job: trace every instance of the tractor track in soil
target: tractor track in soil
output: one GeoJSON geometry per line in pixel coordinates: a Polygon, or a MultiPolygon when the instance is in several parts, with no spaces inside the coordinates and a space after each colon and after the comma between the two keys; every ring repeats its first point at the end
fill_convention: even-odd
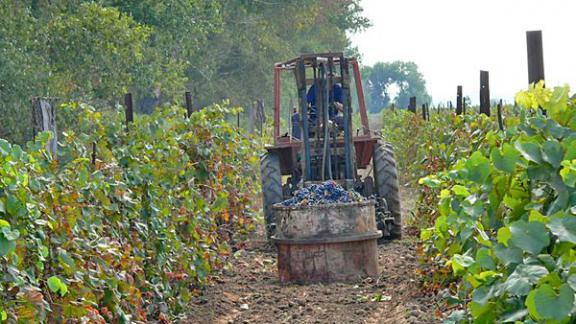
{"type": "MultiPolygon", "coordinates": [[[[403,239],[384,243],[378,247],[379,254],[378,258],[380,273],[379,278],[370,278],[357,282],[302,285],[282,285],[277,278],[275,250],[262,239],[255,239],[247,242],[242,249],[235,253],[230,270],[224,271],[213,277],[213,282],[204,290],[203,294],[194,299],[191,311],[182,323],[376,323],[435,323],[440,321],[435,314],[439,300],[438,296],[426,295],[421,288],[418,276],[416,272],[419,266],[416,254],[417,238],[417,230],[408,228],[404,232],[403,239]]],[[[411,196],[403,190],[403,215],[407,215],[414,204],[407,198],[411,196]]]]}

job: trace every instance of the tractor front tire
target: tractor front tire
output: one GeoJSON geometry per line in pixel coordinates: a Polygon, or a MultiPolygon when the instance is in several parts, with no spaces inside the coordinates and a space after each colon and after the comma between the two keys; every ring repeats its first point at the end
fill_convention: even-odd
{"type": "Polygon", "coordinates": [[[283,201],[282,177],[280,167],[280,161],[277,155],[270,153],[265,153],[261,159],[261,177],[262,187],[263,209],[267,234],[268,239],[275,233],[276,222],[275,215],[272,206],[275,204],[283,201]]]}
{"type": "MultiPolygon", "coordinates": [[[[379,198],[384,198],[391,216],[394,220],[390,232],[390,238],[395,239],[401,238],[402,234],[402,225],[400,200],[399,183],[395,160],[392,146],[387,143],[377,142],[374,147],[373,160],[375,187],[379,198]]],[[[379,228],[384,231],[385,228],[379,228]]],[[[384,222],[377,222],[380,224],[384,222]]]]}

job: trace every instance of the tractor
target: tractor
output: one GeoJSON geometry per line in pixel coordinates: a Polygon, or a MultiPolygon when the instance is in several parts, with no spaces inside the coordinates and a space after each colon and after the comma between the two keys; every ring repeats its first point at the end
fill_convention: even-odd
{"type": "Polygon", "coordinates": [[[370,131],[358,61],[354,58],[346,57],[341,53],[321,53],[319,54],[308,54],[274,65],[274,117],[273,144],[266,147],[266,152],[261,159],[261,171],[264,214],[268,238],[274,234],[276,225],[273,205],[290,198],[297,189],[312,183],[318,183],[328,180],[334,180],[348,190],[354,190],[366,197],[376,201],[376,218],[378,229],[382,231],[384,239],[400,238],[402,232],[399,184],[392,146],[370,131]],[[297,108],[289,107],[288,120],[281,122],[282,111],[281,102],[282,72],[294,72],[297,94],[297,108]],[[359,113],[360,125],[354,133],[353,118],[354,112],[359,113]],[[358,106],[355,110],[352,105],[353,98],[351,89],[355,89],[358,106]],[[281,134],[281,126],[292,123],[290,131],[281,134]],[[354,81],[353,88],[351,83],[352,77],[354,81]]]}

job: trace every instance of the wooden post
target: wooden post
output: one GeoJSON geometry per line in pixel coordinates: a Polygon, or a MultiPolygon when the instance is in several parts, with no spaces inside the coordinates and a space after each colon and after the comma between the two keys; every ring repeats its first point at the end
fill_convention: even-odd
{"type": "Polygon", "coordinates": [[[94,167],[96,164],[97,144],[98,143],[94,142],[92,144],[92,149],[91,162],[94,167]]]}
{"type": "Polygon", "coordinates": [[[544,69],[543,50],[542,35],[542,31],[526,31],[527,48],[528,70],[528,78],[529,84],[536,83],[542,80],[545,80],[544,69]]]}
{"type": "Polygon", "coordinates": [[[189,118],[191,115],[193,111],[192,105],[192,101],[191,92],[187,91],[186,93],[185,91],[185,101],[187,114],[187,118],[189,118]]]}
{"type": "Polygon", "coordinates": [[[52,138],[46,145],[46,150],[50,152],[55,156],[57,152],[57,134],[56,119],[55,100],[46,98],[40,98],[36,97],[32,99],[33,125],[33,137],[35,137],[38,133],[46,131],[52,133],[52,138]]]}
{"type": "Polygon", "coordinates": [[[497,113],[499,128],[502,131],[504,131],[503,119],[502,112],[502,100],[501,98],[497,106],[497,113]]]}
{"type": "Polygon", "coordinates": [[[426,105],[424,104],[422,104],[422,116],[423,120],[427,121],[425,120],[427,120],[426,113],[426,105]]]}
{"type": "Polygon", "coordinates": [[[460,85],[458,86],[457,87],[457,92],[456,109],[456,113],[457,115],[461,115],[463,111],[462,94],[462,86],[460,85]]]}
{"type": "Polygon", "coordinates": [[[126,93],[124,98],[125,106],[125,110],[126,126],[134,120],[133,109],[132,93],[126,93]]]}
{"type": "Polygon", "coordinates": [[[238,110],[237,115],[237,128],[240,128],[240,113],[238,110]]]}
{"type": "Polygon", "coordinates": [[[489,81],[489,72],[487,71],[480,71],[480,113],[482,113],[488,116],[490,116],[490,104],[489,81]]]}
{"type": "Polygon", "coordinates": [[[409,111],[410,111],[414,113],[416,113],[416,97],[410,97],[409,108],[408,106],[409,111]]]}

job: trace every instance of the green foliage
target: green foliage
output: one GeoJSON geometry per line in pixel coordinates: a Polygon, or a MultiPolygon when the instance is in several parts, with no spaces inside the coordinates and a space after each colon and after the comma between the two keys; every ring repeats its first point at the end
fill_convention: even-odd
{"type": "MultiPolygon", "coordinates": [[[[447,169],[459,160],[487,147],[486,138],[496,141],[497,135],[497,124],[494,119],[490,119],[483,115],[470,114],[459,116],[443,110],[440,114],[432,113],[429,121],[424,121],[419,114],[415,114],[405,110],[397,109],[393,111],[383,110],[383,137],[395,147],[397,163],[402,183],[414,185],[422,177],[447,169]]],[[[427,184],[421,191],[414,217],[406,219],[419,227],[427,227],[432,224],[438,215],[437,204],[440,191],[439,180],[433,177],[422,180],[427,184]]],[[[474,168],[472,173],[468,177],[486,177],[486,162],[483,157],[477,155],[468,162],[469,166],[478,165],[478,169],[474,168]]],[[[459,186],[452,189],[459,195],[465,187],[459,186]]],[[[506,119],[507,124],[515,119],[511,116],[506,119]]],[[[506,150],[507,155],[513,154],[506,150]]]]}
{"type": "Polygon", "coordinates": [[[207,281],[210,273],[225,266],[231,243],[254,229],[256,206],[258,150],[256,143],[223,120],[230,109],[216,105],[193,114],[190,119],[183,118],[184,110],[180,108],[165,109],[148,116],[140,116],[125,129],[122,110],[102,114],[88,105],[69,104],[61,108],[77,126],[78,131],[68,130],[64,132],[58,156],[53,158],[44,148],[50,133],[42,133],[24,149],[0,139],[0,272],[0,315],[11,321],[27,322],[75,320],[89,322],[157,321],[185,311],[190,300],[207,281]],[[97,142],[95,165],[91,163],[92,145],[97,142]]]}
{"type": "Polygon", "coordinates": [[[562,323],[572,322],[576,316],[574,304],[576,263],[576,194],[573,178],[573,144],[576,137],[576,101],[568,97],[568,87],[548,89],[539,84],[517,95],[517,101],[532,112],[520,116],[505,133],[486,132],[481,138],[484,144],[443,171],[422,180],[422,184],[440,189],[437,217],[434,226],[422,232],[426,260],[437,265],[438,269],[451,267],[452,273],[441,271],[445,280],[457,280],[457,285],[448,286],[458,300],[466,306],[468,319],[477,323],[515,321],[562,323]],[[548,114],[543,116],[538,107],[544,108],[548,114]]]}
{"type": "Polygon", "coordinates": [[[131,68],[142,63],[144,49],[151,31],[148,27],[138,24],[129,16],[122,16],[119,11],[114,8],[107,8],[94,3],[86,3],[79,5],[74,12],[62,12],[49,21],[46,29],[48,60],[51,66],[52,77],[48,91],[61,97],[87,100],[92,99],[108,100],[114,97],[118,97],[127,91],[127,85],[133,84],[131,68]]]}
{"type": "MultiPolygon", "coordinates": [[[[126,91],[133,92],[136,111],[151,113],[156,107],[182,101],[183,92],[190,89],[196,106],[203,106],[226,99],[249,108],[256,99],[263,99],[270,108],[272,100],[272,67],[274,63],[308,52],[321,51],[351,51],[347,32],[359,30],[369,25],[357,0],[294,0],[271,3],[252,1],[205,0],[127,0],[61,0],[49,1],[23,0],[19,1],[1,1],[0,6],[0,82],[1,111],[5,122],[0,129],[0,136],[21,145],[31,138],[30,98],[36,96],[57,97],[61,102],[72,101],[88,102],[98,110],[102,111],[117,103],[126,91]]],[[[69,126],[59,119],[59,129],[65,129],[69,126]]]]}

